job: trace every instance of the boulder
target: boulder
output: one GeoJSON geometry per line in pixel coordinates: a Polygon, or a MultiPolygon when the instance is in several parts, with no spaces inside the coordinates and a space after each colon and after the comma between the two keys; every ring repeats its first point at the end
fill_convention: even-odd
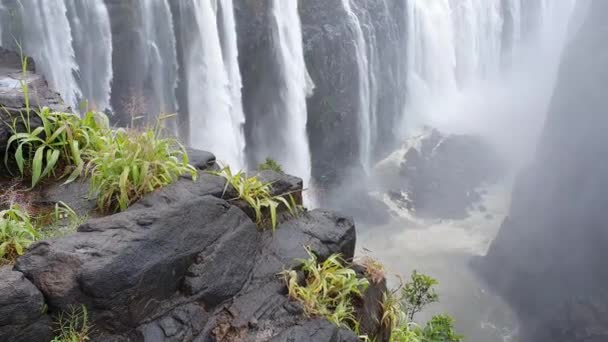
{"type": "MultiPolygon", "coordinates": [[[[17,261],[14,271],[6,270],[9,281],[5,287],[0,286],[0,304],[6,293],[5,307],[13,312],[14,298],[24,298],[17,304],[25,313],[0,320],[0,336],[11,336],[10,341],[26,341],[19,336],[27,336],[29,342],[48,341],[49,330],[45,336],[40,330],[51,325],[51,317],[70,309],[74,305],[85,305],[95,330],[91,341],[117,342],[136,341],[232,341],[238,337],[245,341],[269,340],[283,336],[308,336],[311,341],[326,337],[330,340],[350,341],[354,335],[321,320],[314,323],[304,316],[301,307],[288,298],[285,283],[277,274],[286,269],[299,266],[294,259],[307,257],[305,247],[309,247],[323,259],[338,252],[348,259],[353,259],[356,240],[353,220],[323,210],[303,211],[298,217],[283,219],[275,231],[260,231],[239,205],[223,200],[221,196],[234,196],[234,190],[229,187],[224,193],[225,182],[223,178],[202,172],[197,182],[185,178],[165,188],[148,195],[124,212],[109,216],[90,219],[71,235],[34,244],[17,261]],[[47,306],[49,315],[32,308],[47,306]]],[[[272,183],[273,193],[278,195],[288,192],[301,193],[302,181],[297,178],[272,172],[263,172],[259,177],[272,183]]]]}
{"type": "Polygon", "coordinates": [[[487,141],[478,136],[444,134],[437,130],[428,128],[421,134],[407,140],[401,149],[395,152],[377,165],[375,169],[375,177],[390,199],[398,208],[405,208],[414,212],[420,217],[430,218],[459,219],[465,218],[470,210],[481,198],[479,188],[500,180],[502,163],[497,154],[487,141]]]}
{"type": "Polygon", "coordinates": [[[12,270],[8,267],[2,267],[0,271],[0,341],[12,342],[49,341],[52,337],[52,332],[51,319],[46,313],[46,305],[43,295],[22,273],[12,270]]]}

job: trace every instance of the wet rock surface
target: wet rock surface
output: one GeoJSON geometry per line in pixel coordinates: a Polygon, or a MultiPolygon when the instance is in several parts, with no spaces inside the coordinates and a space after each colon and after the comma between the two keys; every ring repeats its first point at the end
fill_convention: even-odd
{"type": "MultiPolygon", "coordinates": [[[[57,315],[76,306],[85,305],[95,329],[92,341],[254,341],[293,338],[303,341],[356,341],[356,336],[323,320],[311,320],[305,317],[300,306],[288,298],[284,281],[278,274],[283,270],[297,266],[296,258],[307,258],[306,245],[322,259],[339,252],[347,259],[353,259],[356,240],[355,226],[351,219],[323,210],[304,211],[294,218],[284,218],[275,232],[259,230],[248,215],[229,199],[236,194],[229,186],[225,192],[225,179],[201,171],[198,181],[183,179],[161,190],[148,195],[124,212],[109,216],[90,219],[71,235],[34,244],[17,262],[13,270],[7,268],[0,271],[9,282],[0,287],[0,302],[17,314],[0,320],[0,336],[7,336],[2,341],[47,341],[57,315]]],[[[267,171],[259,175],[264,181],[272,182],[275,194],[293,193],[301,197],[302,181],[294,177],[267,171]]]]}
{"type": "Polygon", "coordinates": [[[480,187],[494,183],[501,178],[501,163],[492,147],[480,137],[465,135],[451,135],[429,128],[421,135],[408,139],[403,147],[378,164],[375,170],[376,176],[388,199],[401,209],[413,212],[420,218],[462,219],[467,217],[468,213],[481,198],[480,187]]]}
{"type": "Polygon", "coordinates": [[[608,129],[606,86],[608,61],[605,44],[608,34],[608,25],[602,13],[608,12],[608,1],[593,1],[586,21],[565,52],[548,117],[534,163],[521,173],[514,188],[510,212],[486,257],[476,263],[478,270],[500,295],[505,297],[520,319],[523,342],[551,341],[558,342],[584,341],[597,342],[608,340],[606,315],[608,307],[608,271],[605,266],[606,250],[608,244],[605,191],[608,187],[608,144],[605,133],[608,129]]]}

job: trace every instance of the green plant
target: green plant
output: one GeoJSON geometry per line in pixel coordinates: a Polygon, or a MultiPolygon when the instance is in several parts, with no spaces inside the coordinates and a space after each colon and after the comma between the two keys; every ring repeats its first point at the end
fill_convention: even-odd
{"type": "Polygon", "coordinates": [[[89,323],[88,311],[84,305],[80,307],[70,307],[68,311],[60,314],[58,318],[56,332],[57,336],[50,342],[84,342],[89,341],[89,335],[93,329],[89,323]]]}
{"type": "Polygon", "coordinates": [[[309,259],[297,260],[302,263],[301,269],[305,276],[304,285],[300,285],[297,272],[293,270],[282,272],[288,287],[289,296],[302,304],[305,312],[309,316],[317,316],[326,318],[335,325],[350,328],[358,332],[358,323],[354,314],[353,300],[361,296],[369,285],[368,279],[358,279],[355,271],[346,267],[340,255],[334,254],[319,264],[316,254],[307,249],[309,259]]]}
{"type": "Polygon", "coordinates": [[[460,342],[464,339],[455,332],[453,318],[448,315],[439,315],[435,316],[423,327],[420,326],[413,322],[415,314],[421,311],[427,305],[438,301],[438,296],[433,287],[438,283],[433,278],[414,271],[409,282],[384,295],[382,304],[383,314],[381,323],[385,326],[392,329],[390,342],[460,342]]]}
{"type": "Polygon", "coordinates": [[[263,171],[269,170],[277,172],[281,174],[285,174],[282,167],[278,162],[273,159],[269,157],[262,163],[258,165],[258,170],[263,171]]]}
{"type": "Polygon", "coordinates": [[[50,175],[56,175],[56,169],[63,168],[64,172],[60,177],[69,175],[67,182],[71,182],[81,175],[84,165],[83,158],[87,150],[98,147],[101,142],[101,137],[107,129],[107,119],[101,114],[89,112],[81,119],[76,114],[56,112],[52,112],[46,107],[35,113],[43,125],[33,128],[31,124],[29,110],[27,115],[22,113],[20,117],[14,119],[10,126],[12,134],[7,143],[4,162],[8,169],[10,150],[14,149],[13,157],[22,176],[30,172],[32,187],[36,186],[40,180],[50,175]]]}
{"type": "Polygon", "coordinates": [[[271,226],[273,230],[277,227],[277,208],[283,204],[292,215],[297,215],[297,209],[293,204],[293,198],[291,203],[282,195],[272,196],[271,183],[264,183],[255,176],[249,178],[244,171],[232,172],[229,166],[228,166],[217,172],[211,172],[226,179],[226,186],[224,190],[224,195],[229,187],[227,186],[231,186],[237,191],[237,198],[245,201],[255,212],[256,222],[258,226],[262,226],[264,219],[264,211],[268,210],[270,216],[271,226]]]}
{"type": "Polygon", "coordinates": [[[38,239],[39,235],[31,222],[29,215],[14,203],[9,209],[0,211],[0,260],[6,262],[10,262],[19,256],[23,255],[25,248],[38,239]]]}
{"type": "Polygon", "coordinates": [[[414,271],[411,275],[411,281],[405,284],[402,289],[402,293],[404,304],[404,310],[410,322],[413,321],[415,314],[421,311],[426,306],[439,300],[438,295],[433,287],[439,283],[435,279],[429,276],[414,271]]]}
{"type": "Polygon", "coordinates": [[[77,228],[89,219],[87,215],[78,215],[73,209],[63,202],[60,202],[55,204],[51,211],[44,214],[36,218],[36,226],[45,228],[40,229],[41,239],[49,239],[64,236],[76,232],[77,228]]]}
{"type": "Polygon", "coordinates": [[[171,184],[184,174],[190,174],[194,180],[197,176],[197,170],[188,163],[188,157],[184,147],[175,140],[170,138],[161,138],[159,126],[142,131],[117,129],[102,137],[102,143],[95,149],[90,151],[90,159],[86,168],[87,174],[91,176],[91,193],[97,196],[98,208],[104,212],[122,211],[144,195],[164,186],[171,184]]]}

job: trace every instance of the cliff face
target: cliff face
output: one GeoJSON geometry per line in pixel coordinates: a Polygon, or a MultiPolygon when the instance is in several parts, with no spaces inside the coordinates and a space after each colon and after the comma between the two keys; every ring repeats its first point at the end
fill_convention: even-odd
{"type": "Polygon", "coordinates": [[[608,337],[608,292],[605,287],[608,282],[608,270],[605,266],[606,250],[608,243],[608,224],[606,220],[608,177],[608,96],[608,50],[604,44],[608,39],[608,24],[603,16],[608,10],[608,1],[594,0],[584,24],[565,52],[552,103],[534,164],[521,175],[514,190],[510,214],[482,264],[482,271],[493,285],[511,302],[521,319],[525,341],[606,341],[608,337]]]}

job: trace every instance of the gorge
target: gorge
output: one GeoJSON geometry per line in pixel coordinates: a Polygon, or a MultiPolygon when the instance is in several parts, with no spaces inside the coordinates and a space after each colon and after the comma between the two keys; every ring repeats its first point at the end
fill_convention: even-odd
{"type": "MultiPolygon", "coordinates": [[[[62,308],[72,297],[93,306],[92,313],[105,319],[99,328],[117,341],[204,341],[236,311],[248,319],[232,320],[219,340],[243,340],[244,330],[262,340],[302,336],[317,328],[336,341],[348,340],[339,329],[304,322],[282,302],[278,283],[272,277],[290,257],[304,257],[293,244],[308,241],[328,255],[337,251],[351,257],[372,256],[386,264],[388,286],[399,283],[392,273],[404,276],[416,268],[437,277],[447,297],[429,311],[452,312],[468,342],[517,341],[602,341],[607,337],[605,277],[601,262],[605,236],[602,218],[605,159],[605,74],[606,28],[601,19],[608,8],[599,0],[0,0],[0,46],[32,57],[35,69],[62,98],[64,105],[79,114],[91,110],[107,112],[113,125],[143,127],[160,119],[169,133],[191,149],[213,152],[218,165],[253,171],[269,157],[302,182],[286,176],[271,178],[297,193],[304,189],[305,206],[335,208],[340,214],[314,209],[299,219],[282,223],[296,231],[293,239],[282,230],[278,238],[246,232],[251,222],[233,205],[226,205],[217,179],[204,175],[207,185],[188,186],[184,181],[144,199],[127,212],[85,223],[73,237],[35,244],[6,277],[18,283],[21,274],[35,285],[53,309],[62,308]],[[162,225],[185,225],[184,239],[202,239],[194,224],[202,220],[220,246],[188,244],[167,247],[187,250],[185,259],[164,253],[185,284],[173,285],[167,265],[155,259],[141,277],[150,281],[157,270],[165,288],[135,285],[135,278],[110,277],[99,263],[137,274],[137,263],[124,270],[119,264],[131,255],[103,247],[102,237],[148,246],[163,237],[162,225]],[[227,261],[236,270],[223,273],[209,263],[234,248],[242,250],[247,262],[227,261]],[[43,269],[64,269],[71,276],[58,282],[69,290],[58,290],[43,269]],[[271,302],[268,309],[254,297],[258,294],[271,302]],[[179,220],[179,207],[194,216],[179,220]],[[115,286],[94,278],[108,276],[115,286]],[[358,223],[355,247],[354,226],[349,215],[358,223]],[[210,214],[194,214],[198,205],[210,214]],[[184,335],[168,333],[177,326],[184,335]],[[153,211],[173,216],[161,219],[153,211]],[[305,333],[290,326],[306,327],[305,333]]],[[[46,87],[40,103],[59,106],[46,87]]],[[[38,328],[50,318],[46,314],[34,317],[38,328]]],[[[216,161],[203,152],[203,167],[216,161]]],[[[0,319],[0,337],[4,326],[20,326],[0,319]]],[[[5,79],[0,87],[10,88],[5,79]]]]}

